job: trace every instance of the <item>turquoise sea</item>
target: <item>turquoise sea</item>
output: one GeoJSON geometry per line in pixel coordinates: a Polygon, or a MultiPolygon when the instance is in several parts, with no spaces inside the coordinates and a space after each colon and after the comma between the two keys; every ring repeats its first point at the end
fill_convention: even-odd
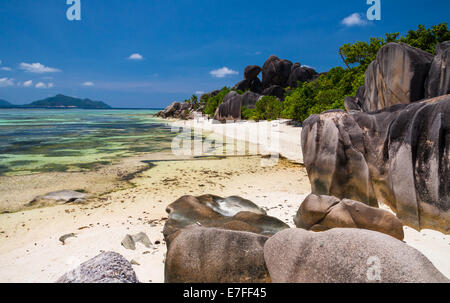
{"type": "Polygon", "coordinates": [[[53,171],[79,171],[88,170],[98,165],[111,163],[122,157],[132,156],[141,153],[166,151],[170,150],[170,144],[176,133],[172,133],[169,127],[160,119],[153,117],[157,110],[84,110],[77,109],[67,110],[33,109],[0,109],[0,175],[19,175],[53,171]]]}

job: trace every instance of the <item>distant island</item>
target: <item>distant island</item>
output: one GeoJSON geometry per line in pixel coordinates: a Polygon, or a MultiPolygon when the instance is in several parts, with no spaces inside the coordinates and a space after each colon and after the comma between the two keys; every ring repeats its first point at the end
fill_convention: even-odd
{"type": "Polygon", "coordinates": [[[12,104],[7,101],[0,99],[0,108],[11,108],[16,106],[12,104]]]}
{"type": "Polygon", "coordinates": [[[29,104],[25,105],[14,105],[4,100],[0,100],[0,108],[68,108],[91,109],[110,109],[111,107],[105,103],[100,101],[93,101],[89,99],[83,99],[71,97],[60,94],[41,100],[35,101],[29,104]]]}

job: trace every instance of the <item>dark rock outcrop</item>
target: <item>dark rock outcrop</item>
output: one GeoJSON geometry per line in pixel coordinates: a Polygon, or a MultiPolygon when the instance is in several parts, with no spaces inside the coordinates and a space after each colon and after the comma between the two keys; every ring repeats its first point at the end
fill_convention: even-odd
{"type": "Polygon", "coordinates": [[[247,92],[241,95],[234,91],[232,91],[226,95],[221,105],[217,109],[214,118],[216,120],[224,122],[230,120],[241,120],[241,115],[242,107],[245,106],[248,108],[254,108],[256,103],[260,99],[261,95],[251,92],[247,92]]]}
{"type": "Polygon", "coordinates": [[[274,96],[281,100],[284,100],[285,95],[285,91],[282,86],[277,85],[273,85],[263,90],[262,95],[267,96],[274,96]]]}
{"type": "Polygon", "coordinates": [[[425,86],[426,90],[426,97],[430,98],[443,95],[450,94],[450,41],[439,43],[436,48],[436,54],[431,64],[431,66],[425,86]]]}
{"type": "Polygon", "coordinates": [[[262,89],[262,85],[261,81],[257,78],[255,79],[246,79],[239,82],[232,88],[235,90],[239,90],[244,92],[248,90],[255,93],[261,93],[262,89]]]}
{"type": "Polygon", "coordinates": [[[64,275],[55,282],[57,283],[139,283],[131,264],[123,257],[119,254],[114,252],[105,252],[94,258],[83,263],[76,269],[64,275]]]}
{"type": "Polygon", "coordinates": [[[236,120],[241,120],[242,100],[242,96],[234,91],[230,91],[224,98],[222,103],[218,107],[214,116],[214,119],[219,121],[236,120]]]}
{"type": "Polygon", "coordinates": [[[259,66],[255,65],[250,65],[252,66],[247,66],[244,71],[244,79],[249,80],[256,80],[261,72],[262,70],[259,66]]]}
{"type": "Polygon", "coordinates": [[[391,207],[403,223],[418,229],[429,228],[438,230],[448,234],[450,230],[450,166],[450,94],[424,101],[412,103],[408,105],[397,105],[374,113],[354,112],[347,113],[339,110],[330,111],[309,117],[304,123],[302,134],[302,146],[304,160],[312,186],[312,192],[317,195],[327,195],[359,201],[376,208],[381,201],[391,207]]]}
{"type": "Polygon", "coordinates": [[[251,109],[255,108],[256,103],[262,96],[256,93],[251,92],[247,92],[242,95],[242,106],[244,106],[247,108],[251,108],[251,109]]]}
{"type": "Polygon", "coordinates": [[[280,60],[277,56],[271,55],[264,64],[262,68],[262,83],[264,89],[268,88],[273,85],[278,85],[282,87],[286,87],[291,71],[292,66],[292,62],[288,60],[280,60]]]}
{"type": "Polygon", "coordinates": [[[252,202],[236,196],[226,198],[210,195],[204,195],[199,197],[189,196],[184,196],[168,206],[167,210],[169,217],[164,227],[163,233],[168,247],[170,247],[170,243],[176,238],[181,230],[192,224],[197,224],[206,227],[213,227],[230,230],[245,231],[270,236],[290,226],[275,218],[268,216],[265,211],[252,202]]]}
{"type": "Polygon", "coordinates": [[[157,117],[166,118],[173,118],[182,119],[186,120],[194,118],[193,114],[194,110],[192,108],[191,104],[185,102],[183,103],[178,102],[174,102],[162,111],[156,114],[157,117]]]}
{"type": "Polygon", "coordinates": [[[319,76],[319,74],[313,69],[309,67],[304,66],[300,66],[300,65],[301,64],[297,63],[292,66],[292,69],[287,83],[289,87],[294,88],[298,86],[298,82],[308,82],[313,80],[319,76]]]}
{"type": "Polygon", "coordinates": [[[167,253],[165,265],[165,283],[265,283],[270,282],[270,279],[264,258],[264,244],[269,237],[253,233],[213,228],[209,228],[194,226],[183,229],[173,241],[167,253]]]}
{"type": "Polygon", "coordinates": [[[346,199],[340,200],[338,198],[329,196],[319,196],[311,194],[302,203],[294,219],[296,226],[307,230],[318,231],[322,231],[334,228],[353,228],[366,229],[384,233],[396,238],[400,240],[404,240],[404,235],[403,226],[400,220],[396,216],[385,210],[368,206],[360,202],[346,199]]]}
{"type": "Polygon", "coordinates": [[[280,232],[267,240],[264,249],[265,260],[273,283],[373,283],[377,282],[386,283],[449,283],[448,279],[434,267],[434,266],[423,254],[399,240],[381,233],[367,230],[346,228],[338,228],[316,234],[302,229],[291,229],[280,232]]]}

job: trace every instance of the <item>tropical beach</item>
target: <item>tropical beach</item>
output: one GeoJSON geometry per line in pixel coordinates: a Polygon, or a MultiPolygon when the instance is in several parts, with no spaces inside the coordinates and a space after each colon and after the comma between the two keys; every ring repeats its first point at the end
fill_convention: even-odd
{"type": "MultiPolygon", "coordinates": [[[[405,8],[398,3],[341,4],[327,11],[322,4],[289,2],[289,10],[281,14],[273,9],[275,3],[241,3],[238,11],[233,3],[201,2],[195,11],[189,3],[143,2],[102,4],[72,0],[58,7],[45,0],[38,6],[29,0],[17,4],[7,0],[0,4],[1,29],[6,41],[0,60],[0,283],[102,284],[106,283],[229,284],[233,283],[278,284],[379,283],[450,283],[450,34],[445,7],[430,14],[407,2],[405,8]],[[392,12],[407,10],[402,19],[392,12]]],[[[262,299],[273,289],[262,286],[240,295],[262,299]]],[[[183,298],[217,298],[215,287],[204,296],[186,288],[183,298]]]]}

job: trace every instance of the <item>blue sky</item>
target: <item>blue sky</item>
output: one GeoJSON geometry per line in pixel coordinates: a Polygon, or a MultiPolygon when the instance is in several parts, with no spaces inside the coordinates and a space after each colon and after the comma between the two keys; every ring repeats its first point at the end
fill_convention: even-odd
{"type": "Polygon", "coordinates": [[[365,41],[374,36],[383,36],[385,32],[406,32],[420,24],[428,26],[449,21],[450,0],[425,1],[421,0],[381,0],[381,21],[368,22],[366,17],[367,5],[366,0],[336,1],[307,1],[199,0],[195,1],[141,0],[81,0],[82,21],[68,21],[66,17],[68,6],[65,0],[0,0],[0,98],[16,104],[23,104],[60,93],[72,96],[104,101],[115,107],[162,107],[176,100],[182,100],[197,92],[205,92],[225,86],[231,86],[242,79],[244,66],[256,64],[261,66],[271,54],[313,67],[320,72],[342,64],[338,51],[339,46],[348,42],[365,41]]]}

